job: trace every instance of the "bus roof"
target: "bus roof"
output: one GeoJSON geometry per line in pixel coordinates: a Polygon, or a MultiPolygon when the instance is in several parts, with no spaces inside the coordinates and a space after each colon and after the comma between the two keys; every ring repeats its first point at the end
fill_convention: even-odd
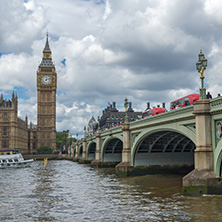
{"type": "Polygon", "coordinates": [[[180,98],[170,102],[173,103],[174,102],[182,99],[190,96],[195,96],[195,97],[200,95],[197,93],[193,94],[190,94],[180,98]]]}
{"type": "Polygon", "coordinates": [[[165,108],[161,107],[153,107],[155,108],[148,109],[142,112],[143,113],[145,113],[151,110],[153,110],[157,109],[166,110],[165,108]]]}

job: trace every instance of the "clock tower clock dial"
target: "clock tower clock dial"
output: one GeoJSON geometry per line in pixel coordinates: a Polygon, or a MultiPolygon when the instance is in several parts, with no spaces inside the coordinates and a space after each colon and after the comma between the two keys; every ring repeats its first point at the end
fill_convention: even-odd
{"type": "Polygon", "coordinates": [[[49,85],[51,82],[51,77],[47,75],[45,75],[41,78],[41,82],[45,85],[49,85]]]}
{"type": "Polygon", "coordinates": [[[49,45],[48,38],[48,34],[47,34],[45,47],[43,51],[43,55],[42,60],[38,68],[37,75],[37,97],[38,101],[37,108],[37,132],[38,148],[41,146],[48,146],[55,150],[56,148],[56,101],[57,79],[57,74],[54,65],[52,61],[51,51],[49,45]]]}

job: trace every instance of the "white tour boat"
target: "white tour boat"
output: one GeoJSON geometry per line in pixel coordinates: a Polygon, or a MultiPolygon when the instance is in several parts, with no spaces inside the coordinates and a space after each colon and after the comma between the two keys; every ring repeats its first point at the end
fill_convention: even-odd
{"type": "Polygon", "coordinates": [[[21,153],[17,153],[17,154],[0,155],[0,169],[5,168],[14,168],[30,166],[30,164],[35,160],[31,159],[25,160],[24,159],[21,153]]]}

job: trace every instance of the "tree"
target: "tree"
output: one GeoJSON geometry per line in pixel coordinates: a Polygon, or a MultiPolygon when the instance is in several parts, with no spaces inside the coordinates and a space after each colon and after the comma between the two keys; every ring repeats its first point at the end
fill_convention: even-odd
{"type": "Polygon", "coordinates": [[[57,132],[56,135],[56,144],[57,150],[58,148],[61,152],[66,151],[67,151],[66,148],[70,146],[71,145],[73,144],[71,143],[76,141],[76,138],[68,138],[68,133],[66,132],[57,132]],[[65,148],[65,150],[63,150],[63,148],[64,146],[65,148]]]}
{"type": "Polygon", "coordinates": [[[50,154],[54,151],[53,150],[51,147],[47,146],[40,146],[37,151],[37,153],[42,154],[50,154]]]}

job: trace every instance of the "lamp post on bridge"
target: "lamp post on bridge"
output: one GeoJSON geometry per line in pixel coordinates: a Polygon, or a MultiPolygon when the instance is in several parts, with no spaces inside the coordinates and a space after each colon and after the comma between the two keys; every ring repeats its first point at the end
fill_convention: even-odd
{"type": "Polygon", "coordinates": [[[202,50],[200,50],[200,52],[198,56],[198,62],[196,64],[196,68],[201,75],[200,77],[201,81],[200,95],[200,99],[206,99],[206,88],[204,86],[204,72],[207,66],[207,58],[206,60],[204,53],[203,55],[202,50]]]}
{"type": "Polygon", "coordinates": [[[124,122],[127,122],[125,123],[129,122],[128,115],[127,111],[128,113],[128,103],[129,105],[128,100],[126,97],[124,105],[125,107],[125,113],[124,122]]]}
{"type": "Polygon", "coordinates": [[[97,131],[99,134],[100,130],[100,116],[98,116],[98,126],[97,131]]]}

